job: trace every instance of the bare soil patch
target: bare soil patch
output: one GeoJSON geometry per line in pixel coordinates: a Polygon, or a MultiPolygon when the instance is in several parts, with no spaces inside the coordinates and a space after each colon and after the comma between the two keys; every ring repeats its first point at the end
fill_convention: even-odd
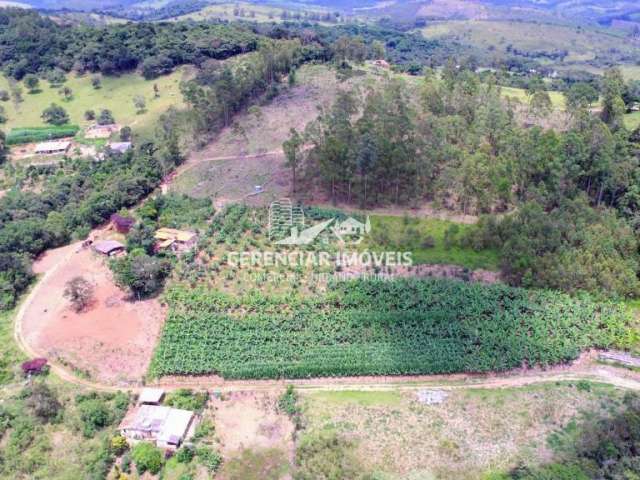
{"type": "Polygon", "coordinates": [[[47,272],[32,301],[27,307],[20,326],[23,340],[35,352],[65,366],[69,370],[105,384],[124,386],[139,384],[145,374],[165,316],[164,310],[157,299],[138,302],[128,301],[127,294],[116,286],[103,259],[87,249],[80,249],[77,244],[48,252],[33,265],[37,273],[47,272]],[[95,296],[93,304],[84,312],[76,313],[62,296],[66,282],[79,274],[94,286],[95,296]]]}
{"type": "Polygon", "coordinates": [[[289,472],[295,455],[294,434],[294,426],[288,417],[277,409],[278,392],[248,392],[237,391],[214,397],[211,404],[218,443],[225,459],[219,478],[227,480],[243,480],[258,479],[263,480],[291,478],[289,472]]]}
{"type": "Polygon", "coordinates": [[[226,394],[220,398],[214,398],[212,402],[215,412],[215,417],[214,421],[222,452],[226,456],[231,455],[247,448],[267,449],[272,448],[283,448],[293,452],[293,437],[294,427],[288,417],[277,410],[277,395],[272,392],[264,393],[239,391],[226,394]]]}

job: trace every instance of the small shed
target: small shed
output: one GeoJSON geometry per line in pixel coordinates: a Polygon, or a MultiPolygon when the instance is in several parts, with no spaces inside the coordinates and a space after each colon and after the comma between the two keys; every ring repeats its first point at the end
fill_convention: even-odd
{"type": "Polygon", "coordinates": [[[71,141],[49,141],[37,144],[35,150],[35,154],[44,155],[53,155],[66,154],[69,149],[71,145],[71,141]]]}
{"type": "Polygon", "coordinates": [[[110,219],[112,224],[116,231],[123,234],[127,234],[135,223],[134,218],[124,217],[116,213],[110,217],[110,219]]]}
{"type": "Polygon", "coordinates": [[[125,246],[121,243],[117,241],[113,240],[104,240],[93,243],[94,250],[99,253],[108,256],[113,256],[125,251],[125,246]]]}
{"type": "Polygon", "coordinates": [[[26,375],[31,375],[38,374],[42,373],[47,365],[47,359],[43,358],[36,358],[24,362],[21,366],[22,371],[26,375]]]}
{"type": "Polygon", "coordinates": [[[125,153],[132,148],[132,143],[130,142],[112,142],[107,145],[107,148],[113,152],[116,152],[120,154],[124,154],[125,153]]]}
{"type": "Polygon", "coordinates": [[[138,400],[138,404],[145,405],[159,405],[164,397],[164,390],[160,389],[148,388],[144,388],[141,392],[138,400]]]}
{"type": "Polygon", "coordinates": [[[378,59],[373,61],[373,64],[378,67],[385,69],[389,69],[392,67],[391,66],[386,60],[382,59],[378,59]]]}

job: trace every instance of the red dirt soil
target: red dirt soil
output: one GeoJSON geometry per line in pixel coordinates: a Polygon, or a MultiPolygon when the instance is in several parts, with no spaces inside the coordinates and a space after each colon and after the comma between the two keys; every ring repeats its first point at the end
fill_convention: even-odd
{"type": "Polygon", "coordinates": [[[21,333],[26,344],[35,352],[67,367],[77,373],[86,372],[92,380],[112,385],[125,386],[138,385],[146,372],[165,317],[165,312],[159,301],[154,299],[138,302],[129,301],[126,294],[115,285],[103,257],[99,257],[89,249],[82,249],[76,244],[48,252],[34,264],[34,272],[39,273],[47,272],[31,303],[27,307],[21,326],[21,333]],[[85,312],[77,313],[71,309],[68,301],[62,297],[67,280],[80,275],[95,287],[95,301],[85,312]]]}

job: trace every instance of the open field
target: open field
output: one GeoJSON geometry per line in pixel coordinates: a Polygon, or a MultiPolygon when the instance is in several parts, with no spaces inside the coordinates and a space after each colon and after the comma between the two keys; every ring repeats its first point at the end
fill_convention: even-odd
{"type": "Polygon", "coordinates": [[[187,14],[174,18],[177,20],[194,20],[198,21],[214,19],[220,19],[229,21],[240,20],[255,22],[281,22],[284,20],[297,20],[299,14],[301,19],[305,19],[305,12],[314,13],[321,15],[328,11],[318,7],[293,7],[289,8],[288,6],[278,7],[267,5],[254,4],[245,2],[229,2],[227,3],[217,3],[213,5],[209,5],[197,12],[187,14]],[[282,19],[283,12],[287,12],[288,18],[282,19]]]}
{"type": "MultiPolygon", "coordinates": [[[[108,109],[112,111],[117,123],[130,126],[138,131],[147,131],[153,129],[158,116],[170,106],[180,108],[183,104],[178,84],[187,70],[180,69],[171,74],[154,80],[146,80],[138,74],[127,74],[116,77],[102,77],[102,88],[94,89],[91,84],[91,75],[78,76],[70,75],[65,85],[73,90],[73,98],[66,102],[58,92],[60,87],[52,88],[46,80],[40,80],[40,92],[31,94],[21,83],[23,102],[16,104],[13,99],[0,103],[6,110],[8,121],[2,127],[6,132],[15,127],[32,127],[45,125],[40,117],[42,111],[53,102],[63,107],[69,115],[70,123],[85,126],[93,122],[84,119],[85,110],[94,110],[97,114],[102,109],[108,109]],[[146,103],[146,111],[138,115],[132,99],[137,95],[145,96],[146,103]],[[159,98],[154,98],[153,86],[156,83],[159,89],[159,98]]],[[[0,79],[0,89],[10,91],[10,82],[3,75],[0,79]]]]}
{"type": "Polygon", "coordinates": [[[451,38],[466,44],[471,44],[488,50],[504,53],[512,49],[524,52],[535,53],[551,62],[557,61],[553,56],[561,51],[566,51],[567,55],[562,63],[578,64],[593,61],[598,57],[613,52],[620,58],[636,55],[634,45],[625,39],[623,35],[615,31],[581,28],[560,25],[531,22],[469,20],[436,23],[422,30],[423,35],[429,38],[451,38]]]}
{"type": "MultiPolygon", "coordinates": [[[[528,102],[527,94],[525,90],[520,88],[508,87],[501,87],[502,95],[506,98],[510,98],[515,99],[524,104],[528,102]]],[[[564,95],[562,92],[554,91],[549,91],[548,93],[551,99],[554,109],[560,110],[564,110],[566,107],[566,100],[564,95]]]]}
{"type": "Polygon", "coordinates": [[[417,392],[369,391],[353,391],[301,393],[306,428],[303,435],[314,435],[333,432],[352,441],[355,454],[364,471],[377,472],[377,478],[392,480],[421,478],[439,480],[480,480],[490,473],[504,472],[520,464],[533,465],[550,461],[553,453],[551,438],[571,429],[581,420],[609,414],[620,407],[624,392],[607,386],[563,383],[499,390],[472,389],[443,392],[446,398],[439,404],[429,405],[418,402],[417,392]]]}
{"type": "Polygon", "coordinates": [[[395,249],[402,251],[412,251],[414,264],[447,264],[463,266],[472,270],[478,269],[499,270],[499,256],[498,252],[488,250],[477,252],[469,248],[462,248],[455,246],[447,246],[445,242],[445,232],[452,227],[456,226],[458,230],[456,237],[462,236],[469,226],[445,220],[430,218],[418,218],[391,216],[371,216],[372,234],[365,241],[363,247],[380,251],[395,249]]]}

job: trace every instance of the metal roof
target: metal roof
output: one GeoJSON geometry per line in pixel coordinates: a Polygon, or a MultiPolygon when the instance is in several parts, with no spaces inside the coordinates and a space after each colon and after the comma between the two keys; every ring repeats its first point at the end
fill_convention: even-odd
{"type": "Polygon", "coordinates": [[[94,243],[93,246],[94,250],[107,255],[117,250],[125,248],[123,244],[117,241],[113,240],[105,240],[99,241],[94,243]]]}

